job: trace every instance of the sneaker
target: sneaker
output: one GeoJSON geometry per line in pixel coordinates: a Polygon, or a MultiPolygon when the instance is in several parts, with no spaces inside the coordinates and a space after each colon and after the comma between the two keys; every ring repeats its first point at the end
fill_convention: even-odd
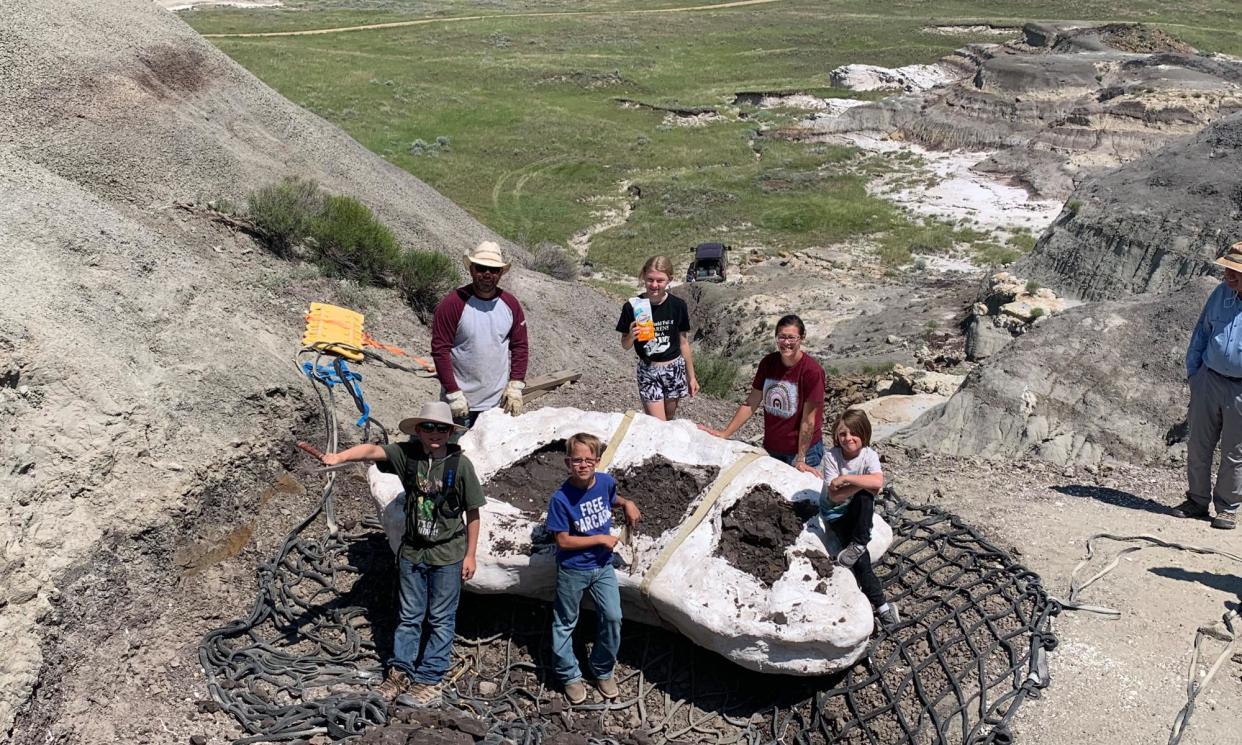
{"type": "Polygon", "coordinates": [[[586,701],[587,697],[587,690],[583,681],[579,679],[565,685],[564,689],[565,695],[570,704],[577,705],[586,701]]]}
{"type": "Polygon", "coordinates": [[[865,545],[856,542],[852,542],[845,548],[839,552],[836,558],[836,562],[840,565],[848,568],[853,566],[867,549],[865,545]]]}
{"type": "Polygon", "coordinates": [[[1206,518],[1209,514],[1209,506],[1205,504],[1202,505],[1188,498],[1172,509],[1173,516],[1185,518],[1206,518]]]}
{"type": "Polygon", "coordinates": [[[442,682],[432,684],[424,683],[415,683],[410,692],[410,697],[414,706],[425,707],[433,706],[442,702],[442,698],[444,687],[442,682]]]}
{"type": "Polygon", "coordinates": [[[606,679],[601,679],[597,681],[597,687],[603,697],[608,700],[616,699],[619,695],[619,688],[614,677],[610,677],[606,679]]]}
{"type": "Polygon", "coordinates": [[[406,673],[396,668],[389,668],[386,673],[383,682],[377,687],[377,693],[386,700],[392,700],[409,690],[414,685],[406,673]]]}
{"type": "Polygon", "coordinates": [[[1236,514],[1229,512],[1219,512],[1214,518],[1211,523],[1211,527],[1224,530],[1231,530],[1236,528],[1236,514]]]}
{"type": "Polygon", "coordinates": [[[885,627],[890,627],[897,625],[900,621],[900,615],[896,603],[890,601],[887,604],[887,608],[883,610],[877,610],[876,614],[885,627]]]}

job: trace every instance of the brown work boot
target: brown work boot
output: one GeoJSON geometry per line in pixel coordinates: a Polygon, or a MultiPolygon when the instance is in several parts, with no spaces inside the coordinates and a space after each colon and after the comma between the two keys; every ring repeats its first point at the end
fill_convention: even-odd
{"type": "Polygon", "coordinates": [[[587,689],[581,678],[565,685],[564,689],[566,697],[570,704],[575,705],[585,702],[587,698],[587,689]]]}
{"type": "Polygon", "coordinates": [[[415,706],[424,707],[434,706],[442,703],[443,699],[444,684],[440,682],[435,683],[417,683],[411,688],[410,695],[415,706]]]}
{"type": "Polygon", "coordinates": [[[386,700],[390,701],[408,690],[412,687],[413,683],[406,673],[394,667],[388,669],[384,679],[377,689],[377,693],[386,700]]]}
{"type": "Polygon", "coordinates": [[[1211,523],[1211,527],[1224,530],[1232,530],[1236,528],[1236,514],[1229,512],[1219,512],[1214,518],[1211,523]]]}
{"type": "Polygon", "coordinates": [[[603,697],[607,700],[612,700],[618,698],[620,694],[618,686],[614,676],[609,678],[597,680],[597,687],[603,697]]]}

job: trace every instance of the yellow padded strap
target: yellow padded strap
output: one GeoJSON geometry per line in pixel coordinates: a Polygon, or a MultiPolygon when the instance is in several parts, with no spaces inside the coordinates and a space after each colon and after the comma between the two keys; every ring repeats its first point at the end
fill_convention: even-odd
{"type": "Polygon", "coordinates": [[[718,478],[690,518],[684,522],[673,540],[665,546],[645,574],[640,586],[641,594],[648,598],[650,585],[671,557],[684,541],[702,522],[725,489],[746,467],[765,454],[761,451],[744,453],[718,478]]]}

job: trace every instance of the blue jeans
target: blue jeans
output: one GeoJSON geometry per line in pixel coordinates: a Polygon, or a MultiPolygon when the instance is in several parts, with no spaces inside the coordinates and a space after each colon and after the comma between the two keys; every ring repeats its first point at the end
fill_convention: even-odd
{"type": "MultiPolygon", "coordinates": [[[[818,468],[823,458],[825,450],[822,440],[815,443],[808,448],[804,460],[807,465],[814,468],[818,468]]],[[[796,453],[781,453],[768,451],[768,455],[788,465],[793,465],[793,462],[796,457],[796,453]]]]}
{"type": "Polygon", "coordinates": [[[620,644],[622,615],[618,584],[613,567],[609,565],[598,569],[578,569],[559,567],[553,608],[552,647],[556,674],[565,685],[580,680],[582,676],[573,648],[573,631],[578,621],[580,603],[584,592],[590,592],[598,617],[597,637],[589,658],[589,666],[594,679],[601,680],[611,678],[620,644]]]}
{"type": "Polygon", "coordinates": [[[441,566],[422,563],[415,564],[401,557],[398,562],[399,580],[399,620],[394,634],[393,655],[388,664],[403,671],[418,683],[431,684],[438,683],[448,671],[451,660],[451,649],[455,634],[455,620],[462,584],[461,574],[462,562],[441,566]],[[426,640],[423,639],[424,621],[426,626],[426,640]]]}

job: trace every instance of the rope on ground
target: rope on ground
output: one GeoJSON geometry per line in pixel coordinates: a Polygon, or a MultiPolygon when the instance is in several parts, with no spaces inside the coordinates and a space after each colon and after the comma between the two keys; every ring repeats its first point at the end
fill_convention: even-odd
{"type": "MultiPolygon", "coordinates": [[[[1115,569],[1126,555],[1150,548],[1164,548],[1206,555],[1214,555],[1242,563],[1242,556],[1218,549],[1170,541],[1149,534],[1125,535],[1098,532],[1087,539],[1086,557],[1073,568],[1070,578],[1070,591],[1067,601],[1058,601],[1064,609],[1094,613],[1116,619],[1121,617],[1121,612],[1115,609],[1081,603],[1078,599],[1084,590],[1098,581],[1115,569]],[[1101,569],[1085,579],[1079,575],[1097,555],[1097,543],[1104,540],[1132,544],[1117,552],[1101,569]]],[[[1239,617],[1237,611],[1230,610],[1218,624],[1199,628],[1196,633],[1187,679],[1187,702],[1179,712],[1171,729],[1169,745],[1177,745],[1186,731],[1198,697],[1209,685],[1224,661],[1232,655],[1237,640],[1234,623],[1239,617]],[[1225,642],[1225,646],[1201,678],[1199,672],[1204,666],[1204,646],[1209,638],[1225,642]]]]}
{"type": "MultiPolygon", "coordinates": [[[[340,532],[337,522],[334,495],[337,472],[329,471],[319,504],[286,536],[275,556],[258,567],[258,593],[248,616],[205,634],[198,653],[212,699],[237,720],[248,735],[236,740],[236,744],[293,740],[324,734],[336,740],[357,736],[370,726],[386,723],[386,703],[376,693],[336,693],[338,686],[368,686],[379,680],[381,671],[372,640],[363,633],[368,625],[365,608],[342,604],[338,580],[360,572],[350,561],[349,548],[364,536],[340,532]],[[319,539],[303,535],[322,515],[326,531],[319,539]],[[326,691],[316,699],[316,690],[326,691]]],[[[320,365],[321,356],[298,367],[310,380],[320,404],[326,428],[325,450],[334,453],[339,443],[334,394],[334,385],[345,384],[363,418],[359,422],[366,433],[373,422],[387,441],[387,430],[368,414],[356,373],[351,373],[336,357],[331,365],[320,365]]]]}
{"type": "Polygon", "coordinates": [[[458,651],[472,666],[449,695],[449,704],[483,719],[490,726],[485,742],[506,740],[531,745],[553,742],[565,729],[583,733],[593,745],[667,744],[689,740],[730,745],[841,743],[848,745],[1009,745],[1013,718],[1022,702],[1037,697],[1049,681],[1046,653],[1057,644],[1048,620],[1060,610],[1043,592],[1038,577],[956,518],[936,508],[912,506],[887,492],[880,501],[898,538],[876,570],[890,597],[901,602],[910,619],[874,637],[868,659],[835,677],[812,679],[775,678],[740,669],[667,630],[630,623],[623,625],[622,655],[615,674],[621,694],[617,700],[564,708],[553,681],[547,635],[550,618],[547,604],[516,598],[495,599],[466,596],[458,616],[458,651]]]}

